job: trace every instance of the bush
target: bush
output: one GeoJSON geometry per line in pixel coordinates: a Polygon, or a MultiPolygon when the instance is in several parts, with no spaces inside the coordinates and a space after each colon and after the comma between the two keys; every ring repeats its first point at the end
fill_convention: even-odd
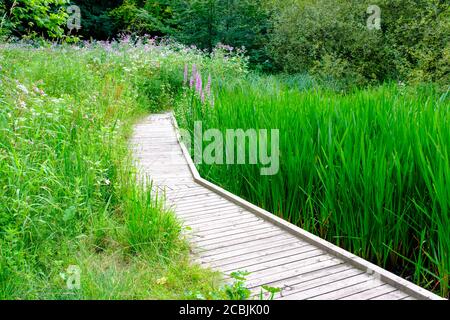
{"type": "Polygon", "coordinates": [[[383,0],[378,2],[381,12],[381,30],[369,30],[366,24],[368,18],[367,9],[372,3],[368,1],[295,0],[287,4],[278,5],[278,12],[274,17],[274,26],[269,46],[275,60],[283,70],[292,73],[311,72],[321,77],[339,79],[352,84],[365,84],[393,79],[416,81],[433,81],[443,84],[448,83],[449,67],[448,61],[449,51],[448,39],[449,29],[449,4],[444,1],[434,0],[383,0]]]}
{"type": "Polygon", "coordinates": [[[0,7],[1,21],[0,35],[13,35],[19,37],[31,37],[42,36],[48,38],[59,39],[64,37],[64,27],[67,21],[68,16],[65,6],[69,4],[69,0],[17,0],[15,1],[5,1],[0,7]]]}

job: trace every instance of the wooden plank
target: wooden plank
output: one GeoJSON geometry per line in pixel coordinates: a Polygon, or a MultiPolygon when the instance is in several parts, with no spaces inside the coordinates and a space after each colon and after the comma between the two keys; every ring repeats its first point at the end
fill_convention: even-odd
{"type": "Polygon", "coordinates": [[[176,207],[176,212],[180,214],[181,215],[185,214],[198,212],[205,211],[209,209],[216,210],[221,210],[225,208],[236,208],[236,206],[234,204],[230,203],[224,203],[222,204],[218,204],[211,206],[202,206],[194,208],[190,207],[184,208],[179,209],[181,208],[176,207]]]}
{"type": "Polygon", "coordinates": [[[418,300],[416,298],[409,296],[406,297],[399,300],[418,300]]]}
{"type": "Polygon", "coordinates": [[[229,213],[215,214],[208,214],[210,215],[200,217],[196,216],[188,217],[190,218],[182,217],[185,222],[185,223],[193,227],[197,226],[211,223],[215,223],[219,224],[223,221],[227,221],[231,219],[236,219],[253,218],[252,214],[248,214],[241,212],[237,212],[233,211],[229,213]]]}
{"type": "Polygon", "coordinates": [[[231,218],[223,220],[207,221],[208,222],[201,221],[197,223],[186,223],[186,225],[190,227],[194,230],[200,230],[198,229],[207,230],[212,230],[224,227],[230,226],[234,226],[238,227],[239,226],[241,222],[247,222],[251,221],[258,222],[263,220],[260,220],[256,217],[249,215],[241,215],[239,214],[238,216],[231,218]]]}
{"type": "Polygon", "coordinates": [[[299,265],[295,264],[280,266],[276,268],[272,268],[273,272],[263,272],[253,275],[255,276],[246,282],[247,287],[251,289],[263,285],[281,281],[285,279],[291,279],[294,277],[296,277],[316,271],[334,266],[343,265],[344,263],[343,261],[336,258],[332,258],[331,256],[327,256],[322,259],[323,260],[318,262],[308,261],[303,261],[299,265]]]}
{"type": "Polygon", "coordinates": [[[256,217],[252,217],[242,221],[236,221],[230,224],[211,226],[209,227],[211,228],[193,228],[194,231],[200,235],[204,235],[213,233],[217,233],[234,230],[238,230],[240,227],[244,227],[262,225],[267,223],[263,220],[256,217]]]}
{"type": "MultiPolygon", "coordinates": [[[[219,248],[212,250],[204,251],[203,249],[202,256],[205,257],[212,256],[221,254],[229,252],[237,252],[238,250],[242,250],[241,252],[245,251],[246,250],[251,250],[252,247],[262,245],[262,247],[264,247],[268,245],[268,243],[267,239],[263,239],[259,240],[256,240],[249,244],[244,247],[240,244],[226,247],[227,248],[219,248]]],[[[281,234],[283,235],[278,235],[271,238],[270,241],[276,241],[288,239],[292,241],[294,241],[293,237],[289,235],[285,234],[281,234]]]]}
{"type": "Polygon", "coordinates": [[[215,262],[219,262],[223,260],[234,258],[238,257],[241,258],[248,255],[255,254],[257,255],[265,251],[262,250],[270,250],[272,249],[281,250],[281,247],[286,247],[292,245],[304,245],[304,243],[296,240],[289,237],[282,239],[278,239],[277,241],[267,245],[265,243],[256,245],[252,244],[240,248],[233,251],[222,253],[218,253],[212,256],[207,257],[203,257],[199,262],[205,265],[215,262]]]}
{"type": "Polygon", "coordinates": [[[316,258],[324,255],[324,252],[321,250],[316,248],[311,250],[306,250],[298,249],[298,251],[288,252],[285,251],[277,255],[269,256],[264,257],[254,261],[250,260],[246,260],[238,263],[230,264],[225,267],[220,267],[221,271],[226,272],[230,272],[239,270],[244,269],[249,272],[253,272],[260,271],[271,268],[290,263],[292,263],[312,258],[316,258]]]}
{"type": "Polygon", "coordinates": [[[222,239],[231,236],[233,236],[241,234],[247,234],[250,232],[258,230],[269,230],[273,228],[274,228],[274,226],[270,224],[263,223],[255,225],[239,226],[239,228],[234,228],[230,230],[226,230],[221,232],[205,232],[207,233],[196,232],[199,237],[199,238],[206,239],[222,239]]]}
{"type": "MultiPolygon", "coordinates": [[[[174,202],[177,206],[181,208],[182,206],[189,205],[198,204],[202,202],[209,202],[216,201],[220,200],[223,201],[223,199],[214,194],[210,192],[201,191],[197,193],[189,192],[180,193],[177,197],[176,197],[174,202]]],[[[172,202],[172,197],[168,199],[172,202]]]]}
{"type": "Polygon", "coordinates": [[[196,210],[206,208],[217,208],[225,206],[232,206],[236,207],[236,205],[231,203],[230,202],[223,199],[218,199],[214,200],[208,200],[207,202],[193,203],[189,203],[189,202],[184,204],[180,202],[177,202],[175,208],[176,206],[177,211],[183,212],[187,210],[196,210]]]}
{"type": "MultiPolygon", "coordinates": [[[[358,270],[347,264],[338,264],[333,266],[321,269],[301,275],[273,282],[268,284],[269,286],[281,289],[281,292],[275,295],[274,299],[279,299],[284,295],[288,295],[289,293],[293,293],[304,288],[309,285],[313,285],[313,281],[319,281],[327,277],[331,277],[344,272],[348,271],[357,272],[358,270]]],[[[260,294],[260,290],[257,288],[252,288],[252,295],[260,294]]]]}
{"type": "Polygon", "coordinates": [[[246,219],[256,219],[252,215],[239,212],[234,212],[226,214],[218,215],[212,215],[205,217],[200,218],[196,217],[192,217],[187,219],[183,218],[183,221],[185,221],[185,224],[190,226],[190,227],[194,228],[198,227],[200,230],[201,226],[209,225],[218,226],[234,221],[239,221],[241,218],[243,222],[246,219]]]}
{"type": "Polygon", "coordinates": [[[286,297],[293,294],[325,285],[329,285],[334,282],[358,275],[363,273],[363,271],[356,269],[344,264],[338,266],[320,270],[319,271],[307,274],[302,277],[299,277],[291,280],[283,283],[278,283],[283,285],[282,291],[275,296],[275,299],[279,299],[282,297],[286,297]],[[298,282],[294,284],[293,282],[298,282]]]}
{"type": "Polygon", "coordinates": [[[248,217],[248,218],[232,220],[227,220],[223,222],[217,223],[209,223],[204,225],[200,225],[192,227],[193,226],[186,225],[186,227],[191,229],[192,231],[196,233],[203,232],[212,232],[227,229],[235,229],[244,224],[248,225],[249,224],[258,224],[263,222],[265,222],[255,217],[248,217]]]}
{"type": "Polygon", "coordinates": [[[373,298],[369,299],[371,300],[400,300],[409,296],[408,294],[399,290],[397,290],[392,292],[373,298]]]}
{"type": "Polygon", "coordinates": [[[334,282],[332,284],[328,284],[316,287],[309,289],[290,295],[281,297],[280,300],[293,300],[291,299],[300,300],[311,299],[322,295],[336,291],[340,289],[350,287],[359,284],[367,282],[371,278],[366,274],[360,274],[345,279],[334,282]]]}
{"type": "Polygon", "coordinates": [[[238,213],[244,215],[244,212],[239,208],[235,207],[231,207],[220,211],[212,209],[213,210],[200,211],[188,214],[179,215],[184,221],[188,221],[191,219],[202,219],[210,217],[219,217],[224,216],[229,214],[238,213]]]}
{"type": "Polygon", "coordinates": [[[212,260],[208,265],[214,268],[220,268],[224,270],[231,264],[242,263],[248,263],[248,261],[252,261],[253,263],[257,263],[267,261],[292,254],[304,252],[316,249],[315,247],[304,243],[294,242],[287,242],[286,244],[276,245],[272,247],[263,248],[255,252],[220,259],[212,260]]]}
{"type": "Polygon", "coordinates": [[[350,295],[364,292],[370,289],[379,287],[379,286],[383,285],[383,282],[379,280],[372,277],[372,279],[362,283],[348,287],[337,290],[329,293],[311,298],[311,300],[336,300],[350,295]]]}
{"type": "Polygon", "coordinates": [[[271,268],[268,268],[263,265],[261,266],[256,266],[252,268],[249,268],[252,273],[248,276],[248,280],[262,279],[267,276],[275,275],[278,273],[283,273],[287,271],[294,271],[302,268],[306,266],[318,264],[325,261],[334,259],[334,257],[327,254],[322,254],[311,257],[298,260],[287,259],[282,263],[275,265],[271,266],[271,268]]]}
{"type": "Polygon", "coordinates": [[[234,239],[221,242],[217,242],[209,244],[198,244],[199,247],[205,250],[213,250],[215,249],[224,248],[236,245],[264,239],[269,239],[273,237],[273,236],[284,235],[284,234],[283,230],[277,229],[272,231],[260,234],[255,235],[243,236],[239,238],[234,239]]]}
{"type": "Polygon", "coordinates": [[[355,270],[360,272],[360,270],[353,268],[351,265],[343,263],[339,263],[323,268],[319,268],[312,271],[296,275],[287,279],[282,280],[269,283],[269,285],[279,287],[281,286],[288,290],[292,292],[298,291],[307,286],[308,284],[317,286],[327,281],[320,282],[322,279],[328,276],[332,276],[343,272],[349,270],[355,270]]]}
{"type": "Polygon", "coordinates": [[[239,239],[247,238],[252,236],[256,236],[270,233],[274,231],[282,231],[277,227],[272,225],[267,225],[267,227],[249,231],[245,231],[241,229],[239,234],[229,235],[220,237],[216,237],[212,236],[207,238],[198,239],[195,243],[199,246],[205,246],[212,245],[218,243],[229,243],[232,241],[239,239]]]}
{"type": "Polygon", "coordinates": [[[388,284],[384,283],[383,285],[355,294],[344,297],[339,299],[346,300],[368,300],[382,295],[388,293],[398,290],[394,287],[388,284]]]}

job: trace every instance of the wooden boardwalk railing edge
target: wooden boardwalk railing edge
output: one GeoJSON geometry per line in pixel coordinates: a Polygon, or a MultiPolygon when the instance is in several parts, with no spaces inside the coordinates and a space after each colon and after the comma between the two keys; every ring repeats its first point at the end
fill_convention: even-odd
{"type": "Polygon", "coordinates": [[[390,272],[339,247],[294,225],[259,207],[237,196],[214,184],[202,178],[197,170],[187,149],[181,139],[178,124],[172,112],[171,115],[171,121],[176,130],[177,139],[183,154],[188,164],[189,169],[195,182],[215,193],[240,206],[260,217],[278,226],[291,234],[300,238],[347,262],[357,268],[369,273],[400,290],[401,290],[418,299],[427,300],[445,300],[445,299],[390,272]]]}

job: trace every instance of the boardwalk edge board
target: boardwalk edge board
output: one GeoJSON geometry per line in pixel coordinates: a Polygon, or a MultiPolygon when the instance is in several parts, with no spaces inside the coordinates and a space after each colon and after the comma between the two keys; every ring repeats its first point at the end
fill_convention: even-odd
{"type": "Polygon", "coordinates": [[[193,162],[189,153],[181,139],[179,132],[179,127],[172,111],[170,114],[171,121],[175,129],[178,142],[182,151],[184,157],[195,182],[234,203],[242,207],[267,221],[283,229],[293,235],[309,243],[314,245],[330,254],[347,262],[355,267],[364,271],[374,276],[399,290],[401,290],[415,298],[423,300],[447,300],[392,273],[339,247],[294,225],[259,207],[233,194],[201,177],[193,162]]]}

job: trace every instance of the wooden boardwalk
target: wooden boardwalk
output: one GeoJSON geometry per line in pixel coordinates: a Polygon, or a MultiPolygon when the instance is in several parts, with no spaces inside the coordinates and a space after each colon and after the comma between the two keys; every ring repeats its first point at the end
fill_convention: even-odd
{"type": "Polygon", "coordinates": [[[136,162],[142,176],[149,176],[153,181],[154,186],[165,193],[167,204],[172,207],[185,226],[189,226],[189,236],[196,258],[202,265],[211,267],[220,271],[227,275],[234,271],[249,271],[247,285],[254,294],[258,294],[262,285],[282,288],[281,292],[276,295],[276,299],[342,299],[375,300],[384,299],[395,300],[440,299],[438,296],[321,239],[233,195],[201,178],[195,168],[184,146],[180,144],[176,124],[171,114],[151,115],[136,127],[131,142],[136,162]]]}

